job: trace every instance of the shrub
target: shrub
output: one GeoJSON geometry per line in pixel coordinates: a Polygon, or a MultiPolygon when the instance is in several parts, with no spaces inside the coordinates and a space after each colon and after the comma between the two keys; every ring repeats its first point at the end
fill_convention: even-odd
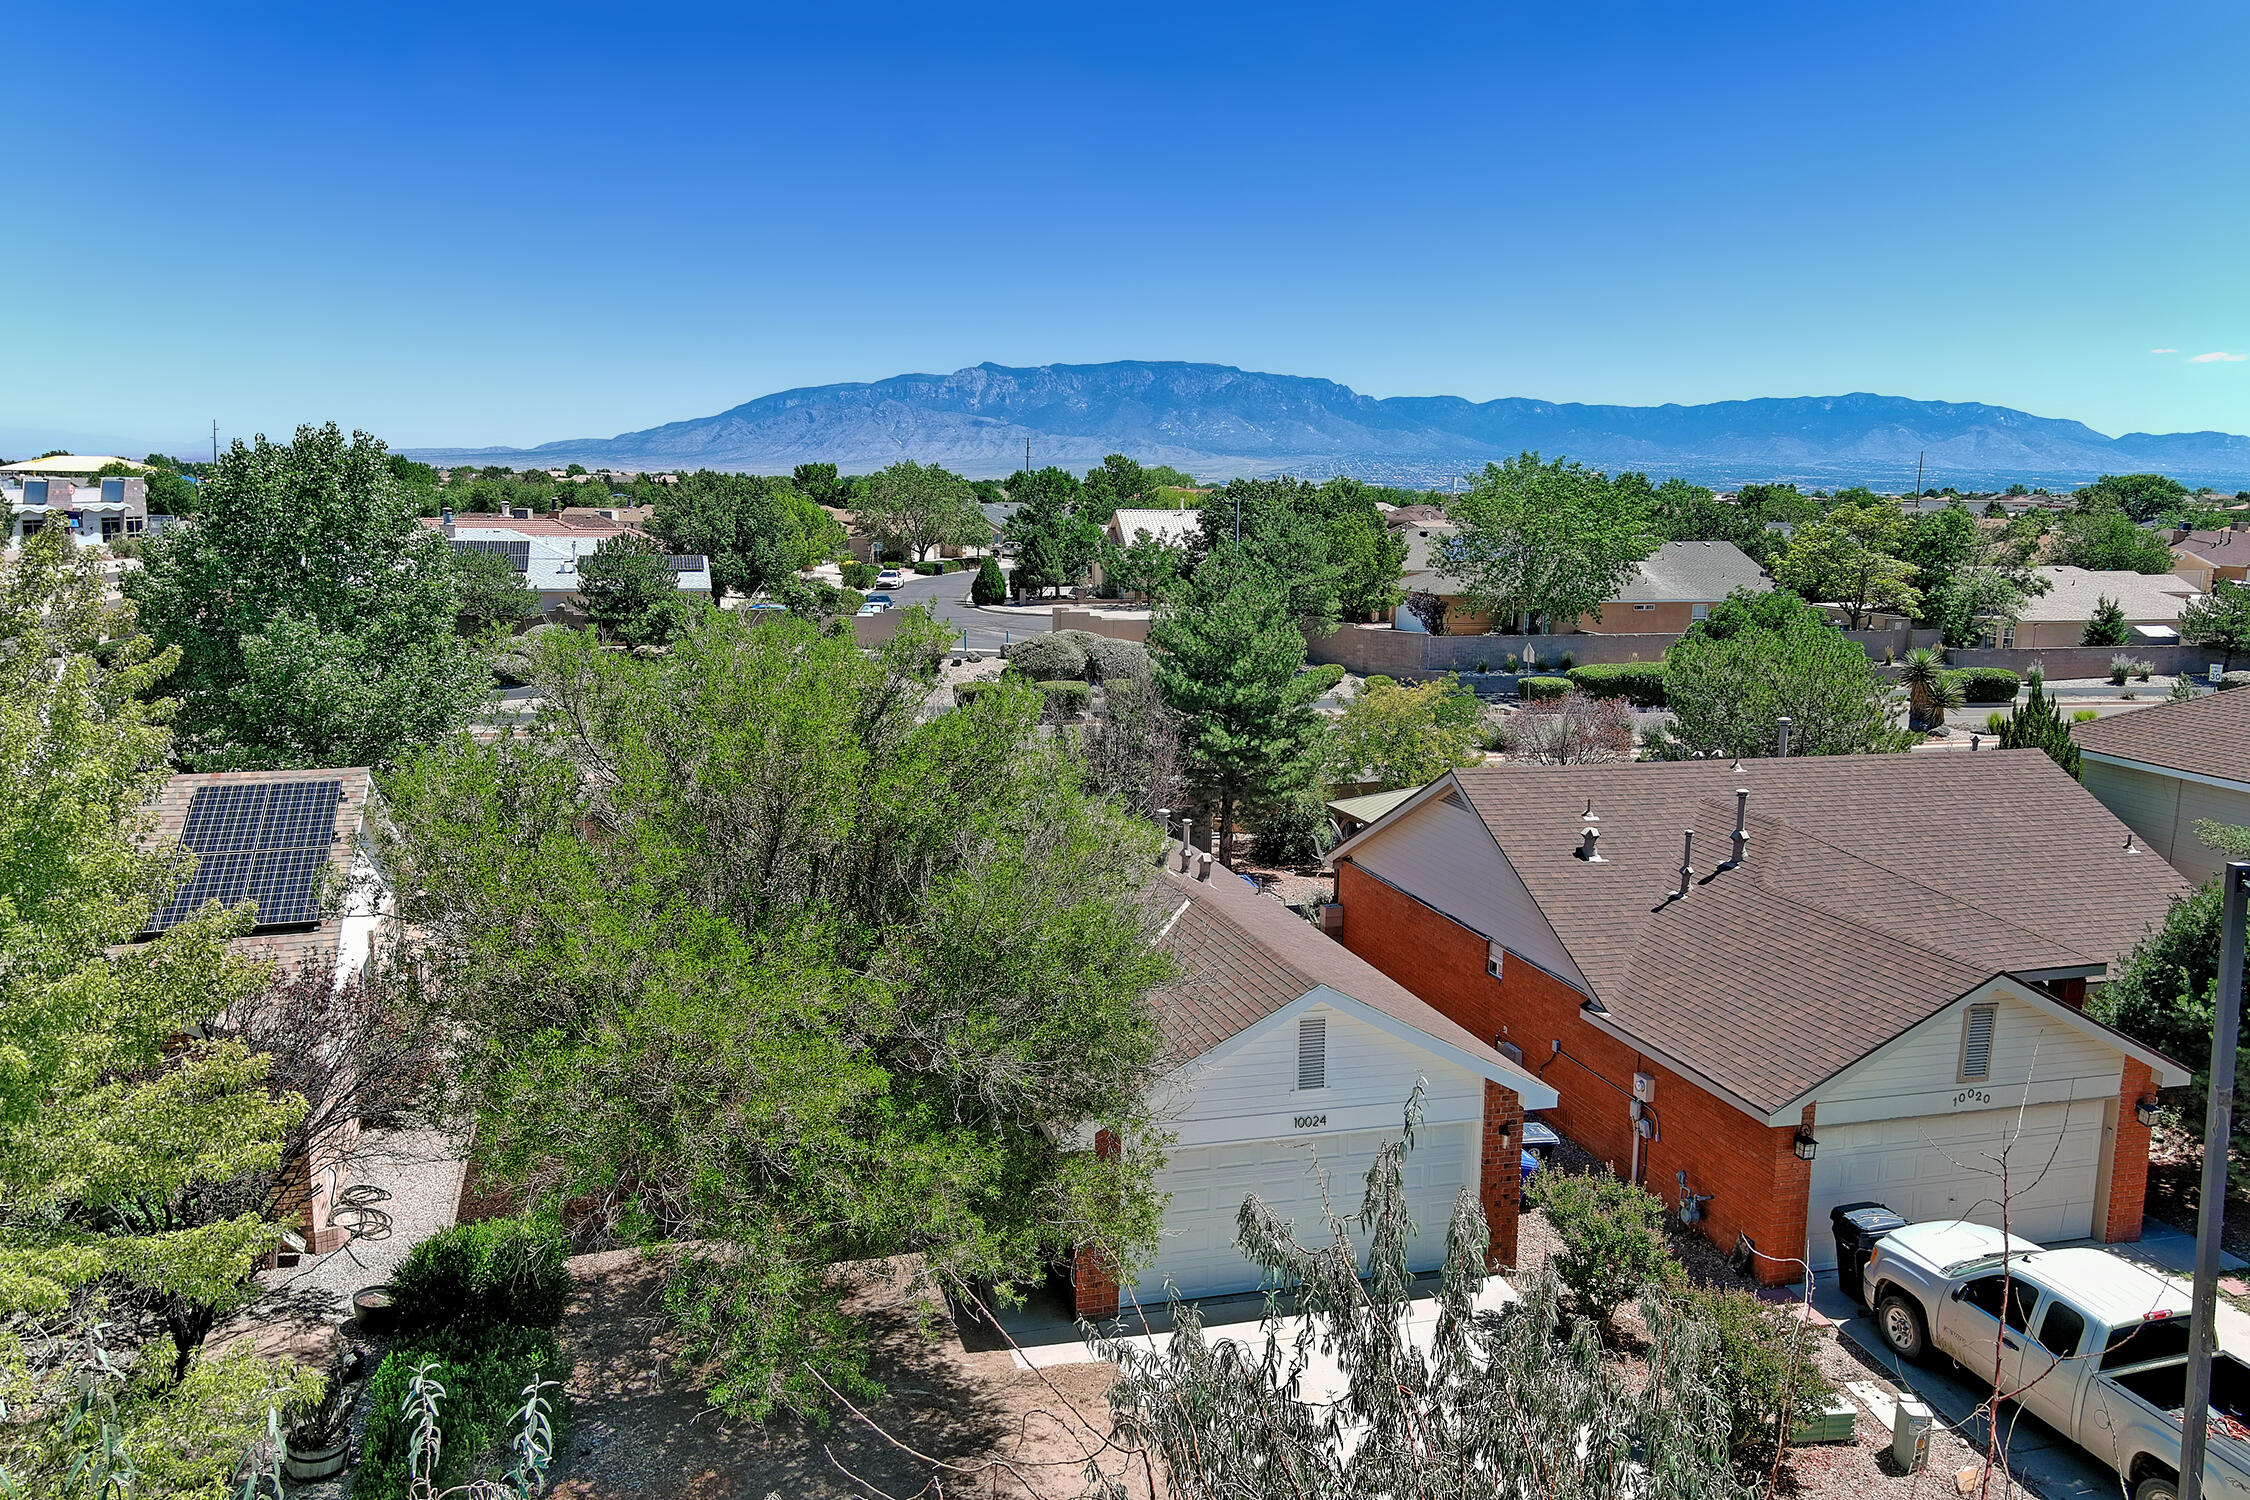
{"type": "Polygon", "coordinates": [[[960,682],[953,685],[954,702],[957,707],[965,707],[998,685],[991,680],[987,680],[960,682]]]}
{"type": "Polygon", "coordinates": [[[2109,681],[2114,685],[2123,685],[2128,679],[2134,668],[2134,662],[2128,657],[2118,655],[2111,658],[2108,669],[2109,681]]]}
{"type": "Polygon", "coordinates": [[[2012,703],[2020,688],[2021,680],[2015,672],[2002,668],[1981,667],[1958,670],[1948,674],[1961,688],[1964,701],[1977,704],[2012,703]]]}
{"type": "Polygon", "coordinates": [[[2139,680],[2145,682],[2150,681],[2155,671],[2155,664],[2151,661],[2143,659],[2134,662],[2133,667],[2134,676],[2139,680]]]}
{"type": "Polygon", "coordinates": [[[569,1277],[564,1265],[569,1243],[559,1223],[544,1217],[491,1219],[453,1226],[414,1247],[392,1278],[397,1326],[409,1331],[452,1329],[468,1332],[495,1325],[550,1327],[559,1320],[569,1293],[569,1277]]]}
{"type": "Polygon", "coordinates": [[[491,1330],[472,1338],[458,1332],[402,1342],[386,1354],[369,1383],[365,1399],[367,1418],[359,1463],[352,1477],[352,1500],[408,1500],[411,1492],[408,1462],[412,1423],[402,1409],[415,1368],[430,1361],[430,1376],[445,1388],[439,1407],[440,1461],[433,1477],[436,1490],[458,1485],[488,1469],[495,1472],[506,1468],[506,1452],[494,1453],[511,1436],[510,1421],[522,1405],[524,1388],[537,1379],[562,1379],[569,1370],[558,1354],[551,1331],[516,1327],[491,1330]]]}
{"type": "Polygon", "coordinates": [[[1140,642],[1090,636],[1083,648],[1089,664],[1089,674],[1094,680],[1104,682],[1128,680],[1147,681],[1153,675],[1147,647],[1140,642]]]}
{"type": "Polygon", "coordinates": [[[1608,1323],[1618,1307],[1650,1286],[1670,1287],[1682,1274],[1668,1247],[1662,1225],[1664,1206],[1656,1197],[1604,1170],[1585,1174],[1539,1173],[1533,1177],[1529,1196],[1532,1205],[1544,1211],[1563,1248],[1550,1260],[1575,1312],[1608,1323]]]}
{"type": "Polygon", "coordinates": [[[2191,699],[2202,696],[2191,677],[2184,673],[2175,678],[2167,696],[2174,701],[2191,699]]]}
{"type": "Polygon", "coordinates": [[[2091,722],[2099,717],[2098,712],[2089,708],[2074,711],[2072,717],[2073,723],[2080,723],[2091,722]]]}
{"type": "Polygon", "coordinates": [[[2250,671],[2225,671],[2216,686],[2222,690],[2238,688],[2250,684],[2250,671]]]}
{"type": "Polygon", "coordinates": [[[940,574],[946,570],[943,561],[923,561],[912,564],[912,570],[919,575],[928,576],[940,574]]]}
{"type": "Polygon", "coordinates": [[[1700,1287],[1683,1290],[1675,1300],[1686,1320],[1709,1329],[1717,1341],[1716,1386],[1732,1419],[1729,1455],[1744,1468],[1765,1469],[1790,1428],[1818,1417],[1835,1393],[1819,1372],[1816,1334],[1795,1319],[1738,1288],[1700,1287]]]}
{"type": "Polygon", "coordinates": [[[874,588],[879,571],[870,563],[852,559],[841,564],[840,568],[841,582],[847,588],[864,592],[874,588]]]}
{"type": "Polygon", "coordinates": [[[1564,650],[1553,664],[1566,672],[1574,666],[1575,661],[1574,652],[1564,650]]]}
{"type": "Polygon", "coordinates": [[[1317,796],[1308,794],[1256,811],[1253,850],[1258,859],[1285,865],[1317,865],[1333,836],[1325,805],[1317,796]]]}
{"type": "Polygon", "coordinates": [[[1004,602],[1007,596],[1006,581],[997,560],[988,555],[981,562],[971,587],[970,596],[971,603],[978,606],[996,605],[1004,602]]]}
{"type": "Polygon", "coordinates": [[[1559,700],[1569,691],[1571,684],[1567,678],[1556,676],[1523,676],[1518,679],[1517,688],[1519,698],[1525,702],[1559,700]]]}
{"type": "Polygon", "coordinates": [[[1016,673],[1042,683],[1067,679],[1083,679],[1088,665],[1084,649],[1064,632],[1032,636],[1012,645],[1008,651],[1009,666],[1016,673]]]}
{"type": "Polygon", "coordinates": [[[1090,687],[1084,681],[1068,680],[1038,682],[1038,687],[1046,696],[1046,710],[1057,718],[1073,718],[1083,715],[1090,706],[1090,687]]]}
{"type": "Polygon", "coordinates": [[[1574,667],[1565,674],[1570,683],[1589,696],[1600,698],[1624,698],[1638,708],[1662,708],[1665,703],[1663,666],[1661,662],[1646,663],[1600,664],[1574,667]]]}

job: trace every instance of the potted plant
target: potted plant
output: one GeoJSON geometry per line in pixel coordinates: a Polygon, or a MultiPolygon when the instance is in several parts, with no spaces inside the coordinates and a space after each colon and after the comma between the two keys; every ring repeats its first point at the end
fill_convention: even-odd
{"type": "Polygon", "coordinates": [[[350,1387],[362,1367],[358,1350],[349,1350],[332,1359],[319,1399],[295,1409],[285,1439],[284,1474],[293,1481],[308,1482],[333,1478],[347,1466],[349,1445],[350,1387]]]}
{"type": "Polygon", "coordinates": [[[363,1330],[371,1334],[387,1333],[395,1323],[396,1291],[390,1284],[378,1284],[363,1288],[353,1294],[352,1301],[354,1313],[363,1330]]]}

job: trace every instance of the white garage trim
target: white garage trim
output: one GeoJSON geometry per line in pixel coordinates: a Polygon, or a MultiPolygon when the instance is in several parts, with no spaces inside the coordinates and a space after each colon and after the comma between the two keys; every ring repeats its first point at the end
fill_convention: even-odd
{"type": "Polygon", "coordinates": [[[1808,1224],[1814,1269],[1833,1269],[1836,1253],[1828,1214],[1837,1204],[1878,1201],[1913,1221],[1964,1218],[1999,1227],[2003,1192],[1997,1158],[2006,1151],[2009,1231],[2042,1244],[2089,1237],[2106,1217],[2106,1142],[2115,1101],[2083,1099],[1941,1117],[1888,1119],[1821,1128],[1809,1193],[1808,1224]]]}

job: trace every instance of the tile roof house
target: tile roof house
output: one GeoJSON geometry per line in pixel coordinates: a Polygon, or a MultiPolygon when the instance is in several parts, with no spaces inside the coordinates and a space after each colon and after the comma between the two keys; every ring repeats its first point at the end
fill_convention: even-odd
{"type": "Polygon", "coordinates": [[[2225,856],[2199,839],[2195,826],[2202,820],[2235,827],[2250,826],[2250,692],[2238,689],[2211,693],[2189,700],[2160,702],[2146,708],[2074,725],[2085,788],[2191,882],[2200,883],[2218,874],[2225,856]]]}
{"type": "Polygon", "coordinates": [[[2138,1238],[2148,1142],[2133,1107],[2187,1072],[2083,1015],[2083,994],[2187,886],[2043,753],[2020,751],[1965,756],[1883,756],[1474,769],[1451,773],[1335,850],[1343,942],[1477,1035],[1514,1048],[1562,1096],[1554,1125],[1668,1202],[1690,1207],[1719,1245],[1749,1241],[1764,1279],[1783,1282],[1834,1263],[1825,1217],[1835,1203],[1878,1198],[1911,1218],[1991,1217],[1993,1184],[1972,1166],[2020,1127],[2047,1169],[2012,1209],[2017,1230],[2034,1238],[2138,1238]]]}
{"type": "Polygon", "coordinates": [[[2217,580],[2241,583],[2250,577],[2250,521],[2221,530],[2183,530],[2175,534],[2172,550],[2176,562],[2172,572],[2185,579],[2201,592],[2209,592],[2217,580]]]}
{"type": "MultiPolygon", "coordinates": [[[[462,516],[445,529],[456,550],[488,550],[504,554],[538,595],[540,616],[576,603],[580,562],[595,551],[603,540],[634,530],[621,524],[575,525],[543,517],[529,519],[462,516]]],[[[714,589],[707,557],[682,554],[669,558],[681,592],[709,599],[714,589]]]]}
{"type": "Polygon", "coordinates": [[[2103,597],[2119,602],[2127,624],[2138,631],[2136,639],[2145,644],[2177,643],[2176,624],[2187,603],[2199,596],[2195,586],[2175,573],[2146,575],[2128,571],[2094,570],[2051,564],[2033,570],[2050,585],[2047,592],[2025,601],[2022,617],[2012,626],[1992,625],[1984,644],[2018,647],[2079,646],[2085,626],[2103,597]]]}
{"type": "MultiPolygon", "coordinates": [[[[1556,633],[1681,634],[1737,589],[1763,593],[1773,585],[1759,565],[1731,543],[1720,541],[1666,542],[1645,560],[1615,599],[1605,603],[1599,616],[1587,615],[1565,625],[1552,626],[1556,633]]],[[[1432,593],[1448,601],[1448,632],[1467,635],[1508,628],[1507,621],[1496,624],[1466,598],[1466,585],[1446,568],[1439,550],[1457,528],[1441,523],[1403,528],[1407,547],[1401,587],[1409,593],[1432,593]]],[[[1421,630],[1420,622],[1403,603],[1394,613],[1393,623],[1398,629],[1421,630]]]]}
{"type": "MultiPolygon", "coordinates": [[[[1513,1263],[1525,1109],[1551,1108],[1558,1096],[1499,1048],[1463,1028],[1281,904],[1202,855],[1173,842],[1153,893],[1163,946],[1180,964],[1179,978],[1153,995],[1168,1072],[1152,1104],[1176,1140],[1156,1182],[1169,1197],[1160,1245],[1129,1293],[1143,1306],[1163,1301],[1171,1287],[1188,1298],[1252,1290],[1261,1275],[1236,1247],[1236,1213],[1251,1192],[1307,1233],[1321,1236],[1322,1173],[1343,1200],[1357,1203],[1364,1174],[1384,1144],[1398,1137],[1405,1104],[1420,1079],[1424,1117],[1405,1163],[1408,1201],[1419,1232],[1408,1254],[1417,1271],[1441,1265],[1454,1205],[1462,1191],[1475,1191],[1487,1214],[1494,1267],[1513,1263]]],[[[1073,1266],[1074,1301],[1080,1316],[1114,1316],[1119,1290],[1088,1255],[1073,1266]]],[[[1104,1132],[1097,1148],[1116,1149],[1104,1132]]]]}

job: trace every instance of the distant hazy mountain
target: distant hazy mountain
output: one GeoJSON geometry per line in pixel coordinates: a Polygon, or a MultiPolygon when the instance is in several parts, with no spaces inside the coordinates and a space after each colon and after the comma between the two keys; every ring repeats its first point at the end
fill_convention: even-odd
{"type": "Polygon", "coordinates": [[[1790,479],[1827,483],[1911,484],[1919,455],[1933,484],[2073,483],[2107,472],[2158,471],[2231,489],[2250,481],[2250,438],[2214,432],[2105,436],[2079,423],[1987,405],[1919,401],[1868,394],[1643,407],[1593,406],[1512,398],[1476,403],[1450,396],[1369,398],[1328,380],[1248,372],[1221,365],[1136,361],[1015,368],[986,364],[953,372],[783,391],[714,415],[603,439],[564,440],[529,449],[419,450],[420,459],[647,468],[697,467],[779,473],[802,461],[835,461],[846,473],[868,472],[904,457],[940,464],[973,477],[1000,477],[1021,466],[1028,436],[1033,464],[1085,469],[1113,451],[1212,478],[1285,472],[1314,477],[1339,474],[1437,486],[1527,448],[1596,465],[1719,482],[1790,479]]]}

